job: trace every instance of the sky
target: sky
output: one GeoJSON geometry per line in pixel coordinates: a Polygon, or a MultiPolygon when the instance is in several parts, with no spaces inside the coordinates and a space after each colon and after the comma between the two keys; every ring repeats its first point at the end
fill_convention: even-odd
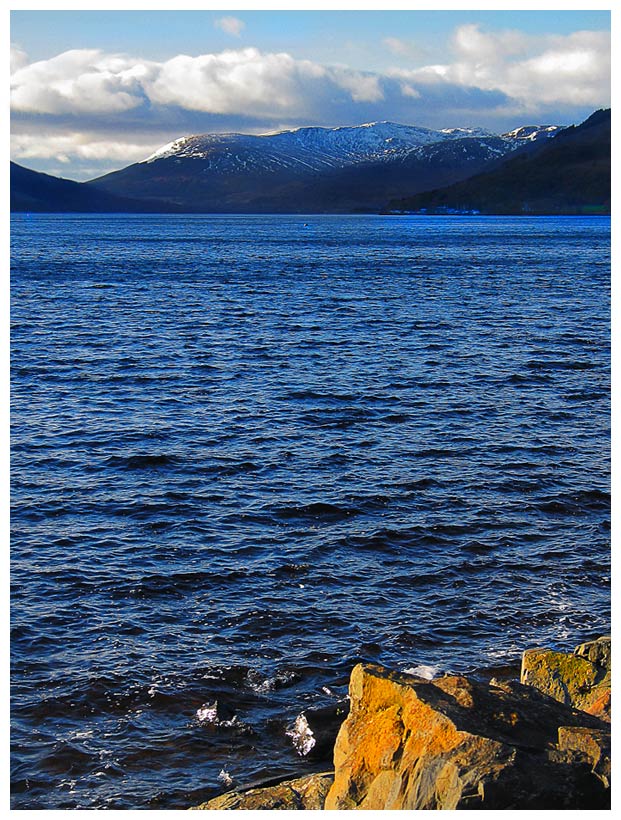
{"type": "Polygon", "coordinates": [[[90,179],[141,160],[163,145],[185,134],[234,131],[257,134],[309,125],[334,126],[385,120],[434,128],[481,126],[500,133],[525,124],[569,124],[581,122],[596,109],[610,106],[610,12],[590,2],[591,11],[557,7],[550,10],[396,10],[302,11],[243,9],[197,10],[15,10],[11,12],[11,159],[27,167],[75,180],[90,179]]]}

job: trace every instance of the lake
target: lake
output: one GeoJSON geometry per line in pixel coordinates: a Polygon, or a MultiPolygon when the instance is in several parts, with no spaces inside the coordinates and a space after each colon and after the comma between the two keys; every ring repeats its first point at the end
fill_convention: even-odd
{"type": "Polygon", "coordinates": [[[267,777],[329,768],[329,762],[299,756],[287,732],[303,708],[333,704],[346,694],[349,671],[361,659],[403,669],[470,671],[515,663],[534,644],[566,649],[610,629],[610,218],[488,217],[64,215],[17,214],[11,219],[12,480],[12,808],[184,809],[235,785],[267,777]]]}

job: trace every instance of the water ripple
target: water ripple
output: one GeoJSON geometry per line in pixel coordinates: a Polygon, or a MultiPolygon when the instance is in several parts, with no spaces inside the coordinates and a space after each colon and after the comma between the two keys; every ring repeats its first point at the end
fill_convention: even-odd
{"type": "Polygon", "coordinates": [[[456,671],[514,662],[529,644],[567,647],[609,628],[610,577],[609,398],[609,219],[314,217],[303,232],[298,217],[15,215],[12,225],[12,776],[13,809],[86,809],[186,808],[223,791],[222,770],[235,784],[329,766],[329,761],[301,759],[286,732],[303,709],[344,698],[351,666],[359,660],[456,671]]]}

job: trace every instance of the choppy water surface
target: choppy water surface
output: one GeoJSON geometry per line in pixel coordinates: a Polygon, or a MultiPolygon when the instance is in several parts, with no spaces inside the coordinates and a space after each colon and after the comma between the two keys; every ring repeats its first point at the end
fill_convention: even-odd
{"type": "Polygon", "coordinates": [[[458,672],[515,660],[531,644],[567,647],[609,629],[609,219],[306,217],[234,217],[18,215],[12,226],[12,516],[13,808],[184,808],[238,783],[326,764],[299,758],[286,731],[304,706],[331,703],[344,694],[351,665],[364,658],[404,669],[423,663],[458,672]]]}

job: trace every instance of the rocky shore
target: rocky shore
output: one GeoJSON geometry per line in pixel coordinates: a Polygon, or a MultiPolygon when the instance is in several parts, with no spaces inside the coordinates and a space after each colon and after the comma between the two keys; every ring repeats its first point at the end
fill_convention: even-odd
{"type": "Polygon", "coordinates": [[[447,675],[431,680],[389,670],[375,664],[359,664],[352,670],[349,689],[349,712],[341,724],[334,747],[334,770],[278,783],[267,787],[229,792],[193,808],[212,810],[253,809],[275,810],[414,809],[606,809],[610,807],[610,749],[611,639],[607,636],[579,645],[572,654],[532,648],[523,653],[520,681],[493,679],[483,682],[459,675],[447,675]]]}

